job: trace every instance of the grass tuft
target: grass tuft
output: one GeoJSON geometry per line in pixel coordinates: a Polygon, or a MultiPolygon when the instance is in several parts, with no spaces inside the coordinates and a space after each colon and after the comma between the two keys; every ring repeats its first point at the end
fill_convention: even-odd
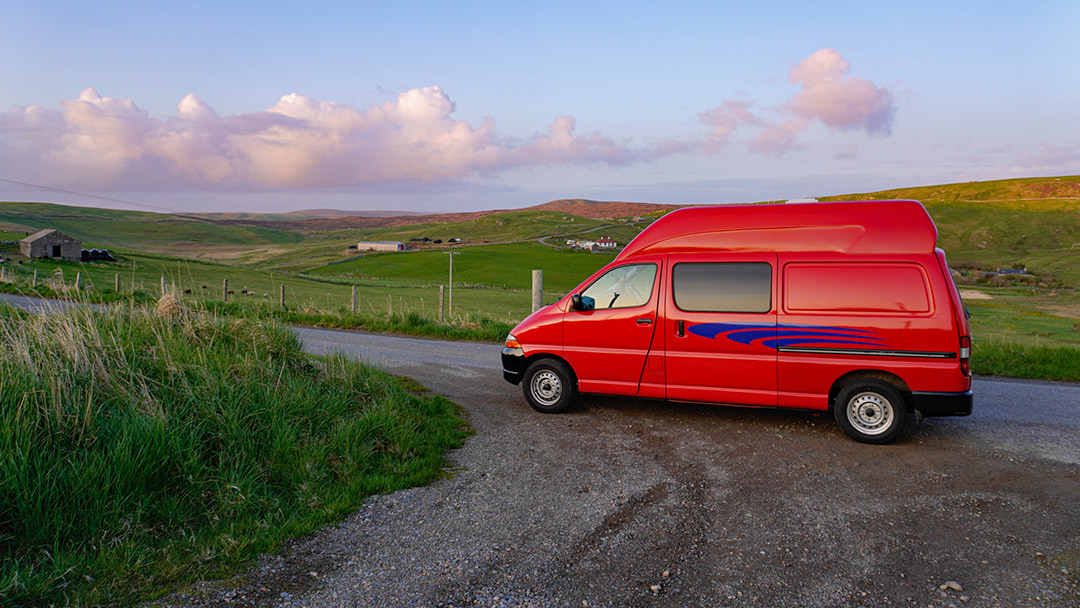
{"type": "Polygon", "coordinates": [[[196,577],[235,567],[293,536],[306,533],[354,509],[368,495],[430,482],[442,473],[444,451],[460,445],[466,433],[456,407],[442,398],[425,396],[385,374],[341,358],[317,360],[303,353],[298,338],[274,320],[222,318],[163,299],[156,308],[117,308],[103,315],[86,308],[34,316],[0,309],[0,603],[17,605],[126,603],[158,595],[196,577]]]}

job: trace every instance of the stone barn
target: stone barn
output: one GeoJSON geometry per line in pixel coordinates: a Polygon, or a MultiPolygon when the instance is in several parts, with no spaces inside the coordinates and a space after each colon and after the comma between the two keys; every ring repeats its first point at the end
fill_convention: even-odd
{"type": "Polygon", "coordinates": [[[26,258],[48,258],[63,259],[73,261],[80,261],[82,246],[81,241],[53,229],[44,229],[20,241],[20,253],[26,258]]]}

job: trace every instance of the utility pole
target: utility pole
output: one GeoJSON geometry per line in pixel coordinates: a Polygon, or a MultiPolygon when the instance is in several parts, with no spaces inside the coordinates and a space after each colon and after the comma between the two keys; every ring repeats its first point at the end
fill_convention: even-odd
{"type": "Polygon", "coordinates": [[[453,255],[461,255],[461,252],[451,251],[445,251],[442,253],[449,255],[449,284],[448,295],[447,316],[452,317],[452,296],[453,274],[453,255]]]}

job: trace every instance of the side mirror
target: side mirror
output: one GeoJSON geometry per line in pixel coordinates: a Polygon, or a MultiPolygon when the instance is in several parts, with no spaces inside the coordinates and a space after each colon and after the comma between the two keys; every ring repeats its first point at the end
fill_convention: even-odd
{"type": "Polygon", "coordinates": [[[572,300],[572,309],[578,311],[590,311],[595,309],[595,302],[594,298],[587,296],[583,296],[579,294],[573,294],[571,298],[572,300]]]}

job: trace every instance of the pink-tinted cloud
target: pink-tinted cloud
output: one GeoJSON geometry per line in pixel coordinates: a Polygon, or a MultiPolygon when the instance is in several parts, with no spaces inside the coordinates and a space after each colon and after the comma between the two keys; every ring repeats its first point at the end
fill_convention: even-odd
{"type": "Polygon", "coordinates": [[[281,97],[271,108],[248,114],[222,116],[192,93],[180,100],[174,117],[155,119],[129,99],[105,97],[88,87],[75,99],[61,102],[59,110],[37,106],[17,107],[0,114],[0,165],[4,177],[79,189],[173,188],[321,188],[404,182],[445,182],[522,167],[568,164],[579,165],[602,164],[623,166],[677,154],[720,151],[745,133],[740,141],[754,152],[777,157],[804,147],[798,137],[815,122],[831,130],[860,130],[872,135],[889,135],[895,110],[890,92],[866,80],[849,77],[850,65],[836,50],[822,49],[791,68],[788,81],[800,88],[784,105],[761,112],[752,100],[728,100],[698,117],[710,130],[705,138],[665,139],[643,147],[596,132],[579,133],[574,116],[557,116],[545,131],[523,140],[499,135],[492,117],[475,124],[452,118],[456,106],[438,86],[407,90],[391,100],[364,109],[294,93],[281,97]]]}
{"type": "Polygon", "coordinates": [[[546,132],[519,143],[496,134],[494,119],[487,118],[478,127],[451,117],[455,105],[438,86],[402,92],[396,99],[363,110],[333,102],[320,102],[302,94],[288,94],[260,113],[222,117],[200,99],[189,94],[179,102],[176,115],[166,120],[152,119],[131,100],[102,97],[93,89],[85,89],[76,100],[62,102],[60,111],[39,107],[17,107],[0,115],[0,162],[23,179],[46,178],[48,182],[80,187],[121,187],[135,183],[168,183],[180,186],[265,186],[283,188],[345,186],[405,180],[427,182],[451,180],[520,166],[601,163],[623,165],[672,151],[668,149],[640,150],[597,133],[577,134],[573,116],[558,116],[546,132]]]}
{"type": "Polygon", "coordinates": [[[849,63],[835,49],[823,49],[816,52],[790,70],[789,81],[793,84],[801,83],[802,89],[789,103],[791,110],[797,115],[809,120],[818,120],[833,129],[861,129],[872,135],[890,135],[895,111],[892,95],[887,89],[877,87],[871,82],[864,79],[846,77],[850,71],[849,63]]]}
{"type": "Polygon", "coordinates": [[[704,146],[707,152],[715,152],[728,144],[734,131],[741,125],[762,126],[763,122],[749,111],[753,104],[748,101],[738,101],[728,100],[721,105],[699,115],[699,119],[713,129],[704,146]]]}
{"type": "Polygon", "coordinates": [[[808,127],[810,121],[802,117],[794,117],[785,119],[779,123],[770,123],[765,125],[754,138],[747,142],[747,146],[752,150],[759,153],[772,156],[782,156],[786,153],[804,148],[796,140],[797,136],[808,127]]]}
{"type": "Polygon", "coordinates": [[[621,142],[608,138],[597,132],[584,135],[575,135],[577,121],[571,116],[559,116],[548,128],[547,135],[538,135],[516,148],[511,155],[512,163],[518,165],[568,163],[573,162],[602,162],[614,165],[627,165],[652,156],[651,152],[635,150],[629,147],[629,141],[621,142]]]}
{"type": "Polygon", "coordinates": [[[1010,175],[1069,175],[1080,174],[1080,143],[1069,146],[1058,146],[1044,143],[1037,146],[1036,151],[1021,154],[1009,169],[1010,175]]]}
{"type": "Polygon", "coordinates": [[[787,102],[773,111],[781,115],[779,122],[766,120],[751,111],[753,104],[747,101],[726,101],[720,106],[699,115],[700,119],[713,130],[703,148],[708,152],[716,152],[732,141],[734,132],[745,127],[757,129],[757,133],[745,142],[751,151],[773,156],[780,156],[803,147],[797,141],[797,136],[818,121],[833,130],[862,130],[871,135],[889,136],[896,109],[890,92],[864,79],[848,77],[850,65],[838,52],[832,49],[822,49],[790,68],[788,81],[802,89],[787,102]]]}

